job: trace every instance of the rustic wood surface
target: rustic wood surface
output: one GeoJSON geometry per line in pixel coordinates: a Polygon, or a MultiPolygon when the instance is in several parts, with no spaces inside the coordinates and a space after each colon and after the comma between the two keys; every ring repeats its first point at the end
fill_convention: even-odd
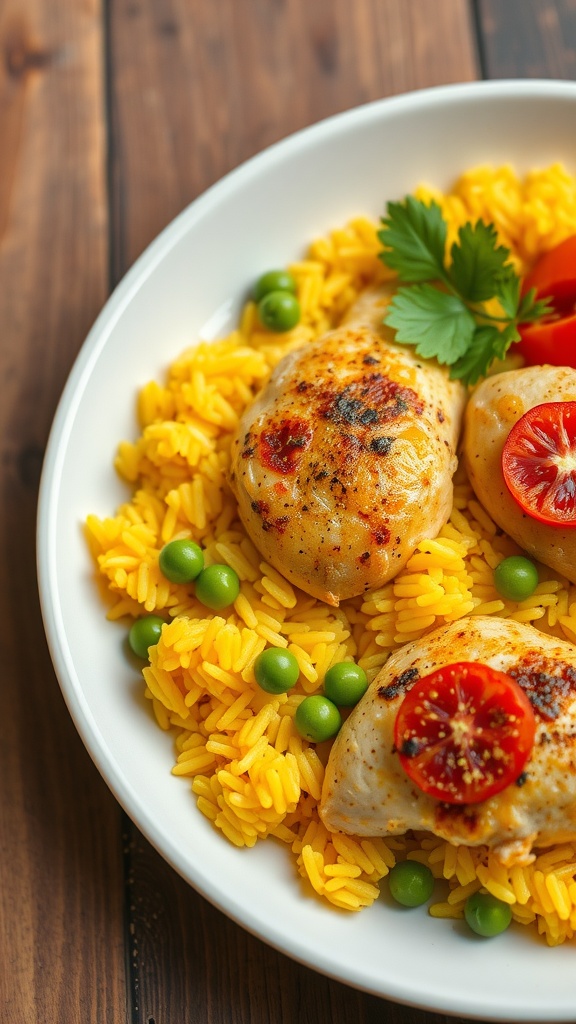
{"type": "Polygon", "coordinates": [[[387,1003],[326,979],[275,952],[225,918],[183,882],[150,847],[119,808],[86,754],[65,708],[46,648],[36,588],[34,532],[39,473],[49,428],[64,381],[90,325],[112,287],[155,234],[192,199],[238,163],[289,132],[359,103],[419,87],[486,77],[576,77],[576,0],[274,0],[0,0],[0,376],[0,468],[0,643],[5,704],[0,730],[0,1019],[4,1024],[269,1024],[345,1023],[439,1024],[449,1018],[387,1003]]]}

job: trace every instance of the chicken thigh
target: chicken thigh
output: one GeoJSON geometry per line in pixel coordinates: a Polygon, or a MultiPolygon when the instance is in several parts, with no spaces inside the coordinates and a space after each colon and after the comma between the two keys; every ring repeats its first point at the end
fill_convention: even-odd
{"type": "Polygon", "coordinates": [[[576,840],[576,649],[572,644],[545,635],[533,627],[510,620],[482,616],[456,621],[394,652],[341,729],[331,751],[325,775],[320,814],[328,829],[363,836],[399,835],[410,829],[427,830],[457,845],[488,845],[505,865],[530,863],[532,847],[576,840]],[[476,661],[514,677],[531,701],[537,723],[534,747],[519,779],[488,800],[472,804],[446,804],[422,792],[402,769],[393,741],[394,721],[405,694],[418,679],[457,661],[476,661]]]}
{"type": "Polygon", "coordinates": [[[501,466],[502,451],[511,428],[529,409],[546,402],[576,401],[576,369],[546,365],[529,367],[496,375],[483,381],[472,394],[466,410],[463,449],[465,463],[470,481],[478,499],[496,523],[528,553],[538,560],[576,583],[576,530],[543,523],[527,515],[515,501],[506,487],[501,466]]]}
{"type": "Polygon", "coordinates": [[[296,586],[333,606],[386,582],[404,566],[420,539],[436,535],[449,516],[452,502],[452,482],[465,396],[462,383],[449,380],[449,371],[430,360],[423,365],[411,348],[393,343],[393,332],[382,323],[393,289],[387,286],[367,291],[340,327],[320,339],[287,355],[277,366],[267,384],[243,416],[233,443],[230,480],[246,530],[263,556],[296,586]]]}

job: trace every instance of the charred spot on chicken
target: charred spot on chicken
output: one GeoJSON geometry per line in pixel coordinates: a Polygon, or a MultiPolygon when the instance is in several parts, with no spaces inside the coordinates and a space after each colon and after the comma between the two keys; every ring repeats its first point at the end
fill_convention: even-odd
{"type": "Polygon", "coordinates": [[[339,328],[285,356],[242,418],[232,444],[230,483],[238,502],[239,514],[251,539],[266,560],[297,587],[331,605],[380,586],[400,571],[421,540],[436,533],[448,519],[452,500],[452,479],[465,397],[461,383],[449,380],[448,370],[434,363],[422,367],[409,348],[394,343],[392,331],[381,322],[394,289],[389,285],[366,291],[339,328]]]}

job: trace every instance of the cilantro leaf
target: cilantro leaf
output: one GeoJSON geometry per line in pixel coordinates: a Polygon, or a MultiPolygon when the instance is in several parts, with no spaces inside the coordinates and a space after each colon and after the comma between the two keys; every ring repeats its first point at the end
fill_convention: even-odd
{"type": "Polygon", "coordinates": [[[554,312],[552,300],[547,298],[536,300],[536,289],[532,288],[522,297],[517,314],[518,322],[523,323],[532,322],[543,317],[548,316],[554,312]]]}
{"type": "Polygon", "coordinates": [[[486,224],[480,220],[473,225],[468,222],[458,231],[458,243],[454,243],[451,248],[452,262],[449,273],[451,281],[461,296],[470,303],[484,302],[498,294],[500,282],[509,254],[508,249],[498,245],[497,233],[493,224],[486,224]]]}
{"type": "Polygon", "coordinates": [[[383,229],[377,234],[385,248],[379,255],[383,262],[398,273],[399,280],[412,287],[401,287],[392,300],[384,319],[396,332],[396,342],[414,345],[418,355],[451,367],[451,377],[472,384],[487,373],[494,359],[503,359],[510,345],[520,339],[519,324],[529,323],[551,315],[555,311],[549,299],[537,299],[534,288],[522,296],[520,280],[510,260],[510,251],[499,243],[495,225],[481,222],[463,224],[450,251],[451,263],[447,264],[446,253],[447,226],[438,203],[426,204],[409,195],[402,203],[388,203],[386,217],[382,219],[383,229]],[[490,304],[490,300],[498,300],[499,310],[490,304]]]}
{"type": "Polygon", "coordinates": [[[433,201],[429,206],[409,195],[403,203],[389,203],[387,207],[387,216],[381,220],[384,226],[378,234],[379,239],[386,248],[379,256],[386,265],[397,272],[400,280],[404,282],[422,282],[437,279],[444,279],[444,270],[447,227],[438,204],[433,201]]]}
{"type": "Polygon", "coordinates": [[[400,288],[391,301],[385,319],[386,323],[397,331],[396,340],[403,343],[415,345],[417,354],[425,358],[436,357],[440,363],[448,365],[454,363],[464,355],[470,345],[476,326],[475,319],[459,297],[442,291],[430,284],[416,284],[410,287],[400,288]]]}
{"type": "Polygon", "coordinates": [[[493,325],[485,325],[477,326],[473,334],[470,346],[460,359],[451,366],[450,379],[460,379],[468,385],[473,385],[482,377],[486,375],[490,366],[495,359],[503,359],[510,345],[519,339],[519,334],[514,324],[509,324],[502,331],[493,325]]]}
{"type": "Polygon", "coordinates": [[[502,277],[498,294],[498,298],[504,313],[508,318],[512,320],[517,317],[520,303],[520,280],[512,268],[509,268],[508,272],[502,277]]]}

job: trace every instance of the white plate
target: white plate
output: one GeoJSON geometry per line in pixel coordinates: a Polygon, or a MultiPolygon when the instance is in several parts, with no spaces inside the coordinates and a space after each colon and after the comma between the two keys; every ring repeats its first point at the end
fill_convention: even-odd
{"type": "Polygon", "coordinates": [[[140,680],[123,653],[123,628],[105,621],[81,527],[88,513],[111,514],[128,493],[116,477],[111,464],[119,439],[136,437],[135,396],[141,384],[161,374],[179,351],[199,337],[219,336],[233,324],[251,281],[263,270],[300,256],[309,240],[361,212],[379,217],[387,199],[401,197],[423,179],[447,187],[459,171],[480,162],[512,162],[520,172],[560,160],[576,172],[576,83],[526,81],[470,84],[423,91],[374,103],[332,118],[279,143],[233,172],[184,211],[143,254],[113,294],[86,340],[67,383],[52,429],[42,478],[38,533],[39,582],[46,630],[57,675],[79,733],[108,785],[145,836],[186,880],[239,924],[303,964],[372,993],[432,1010],[493,1020],[574,1021],[576,1010],[576,951],[573,943],[551,950],[528,929],[516,928],[494,940],[477,940],[460,923],[434,920],[422,910],[404,911],[382,900],[358,915],[340,914],[302,894],[289,854],[271,842],[240,852],[228,844],[195,809],[188,782],[171,776],[172,740],[155,726],[140,697],[140,680]]]}

